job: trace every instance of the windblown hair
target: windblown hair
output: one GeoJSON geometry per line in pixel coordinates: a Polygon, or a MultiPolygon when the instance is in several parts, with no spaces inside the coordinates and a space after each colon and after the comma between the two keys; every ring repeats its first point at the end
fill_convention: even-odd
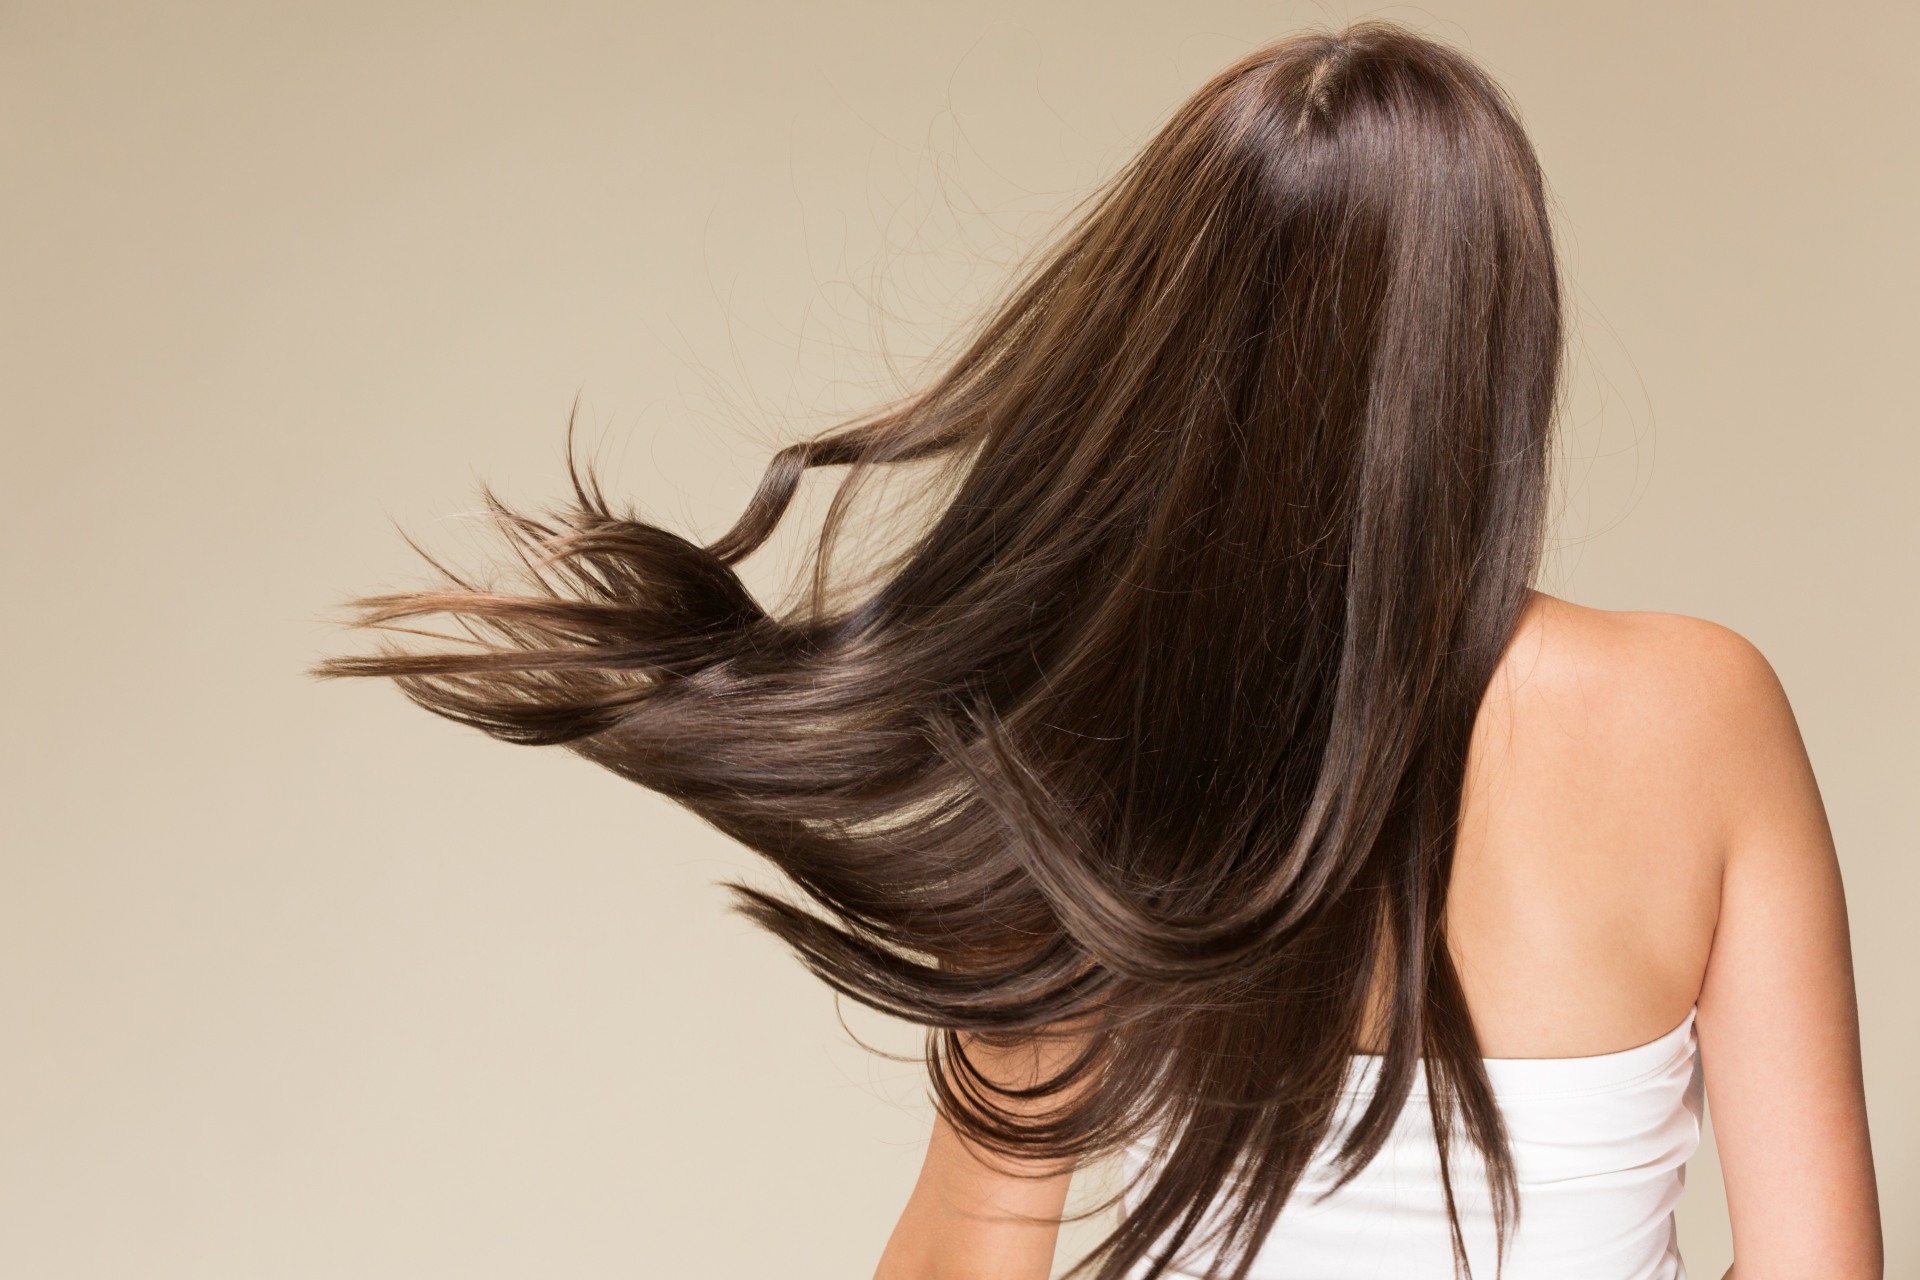
{"type": "MultiPolygon", "coordinates": [[[[1099,1158],[1150,1134],[1166,1157],[1143,1175],[1134,1207],[1071,1275],[1157,1277],[1204,1238],[1220,1250],[1207,1275],[1242,1278],[1334,1118],[1351,1055],[1378,1009],[1384,1062],[1373,1098],[1338,1148],[1346,1177],[1376,1155],[1423,1062],[1444,1171],[1452,1132],[1484,1159],[1503,1248],[1519,1212],[1511,1155],[1442,927],[1470,734],[1484,692],[1526,606],[1544,538],[1550,428],[1559,404],[1562,306],[1542,176],[1504,93],[1464,54],[1387,22],[1279,40],[1220,72],[1071,217],[921,391],[779,451],[734,527],[706,546],[613,508],[568,455],[571,501],[539,520],[486,496],[527,574],[518,594],[447,575],[443,587],[358,598],[356,626],[421,635],[400,621],[445,612],[466,631],[450,648],[325,659],[315,675],[389,677],[421,707],[513,743],[558,744],[677,802],[771,861],[805,896],[792,900],[732,881],[737,906],[845,996],[923,1026],[935,1100],[952,1125],[984,1149],[1027,1160],[1099,1158]],[[897,464],[924,461],[953,484],[947,500],[853,600],[833,604],[823,570],[857,487],[897,464]],[[766,542],[813,467],[847,467],[818,538],[815,586],[786,616],[770,616],[730,567],[766,542]],[[1028,1089],[997,1085],[967,1053],[973,1045],[1065,1044],[1064,1064],[1028,1089]]],[[[1445,1180],[1456,1270],[1468,1264],[1451,1178],[1445,1180]]]]}

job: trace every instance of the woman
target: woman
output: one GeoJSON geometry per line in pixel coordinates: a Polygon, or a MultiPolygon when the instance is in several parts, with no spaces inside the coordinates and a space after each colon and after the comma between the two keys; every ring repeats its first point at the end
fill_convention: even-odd
{"type": "Polygon", "coordinates": [[[1879,1276],[1880,1244],[1841,887],[1820,800],[1787,703],[1765,659],[1728,629],[1682,616],[1589,610],[1535,592],[1562,347],[1559,283],[1539,166],[1508,102],[1470,59],[1392,24],[1369,22],[1264,47],[1218,75],[1090,202],[927,388],[778,457],[737,526],[704,548],[612,508],[576,467],[572,506],[542,521],[489,501],[528,568],[519,594],[469,584],[361,599],[363,626],[447,612],[467,629],[460,648],[330,659],[320,674],[389,676],[421,706],[513,742],[563,745],[685,805],[785,870],[804,902],[734,883],[740,906],[840,992],[923,1025],[939,1116],[920,1180],[879,1265],[879,1280],[1047,1277],[1070,1176],[1083,1161],[1118,1153],[1130,1177],[1118,1226],[1074,1272],[1102,1279],[1163,1276],[1621,1279],[1683,1276],[1670,1216],[1698,1133],[1703,1075],[1727,1178],[1739,1278],[1879,1276]],[[811,595],[787,616],[769,616],[730,567],[766,541],[808,467],[848,466],[821,534],[811,595]],[[932,522],[855,590],[835,581],[828,554],[864,482],[914,476],[947,499],[932,522]]]}

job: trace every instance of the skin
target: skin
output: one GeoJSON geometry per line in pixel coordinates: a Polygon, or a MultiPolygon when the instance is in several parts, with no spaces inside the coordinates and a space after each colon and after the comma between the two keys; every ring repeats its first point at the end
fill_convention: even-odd
{"type": "MultiPolygon", "coordinates": [[[[1533,1058],[1599,1055],[1643,1044],[1671,1030],[1697,1005],[1696,1024],[1736,1254],[1727,1280],[1879,1280],[1884,1275],[1881,1229],[1864,1100],[1855,996],[1842,880],[1823,804],[1789,701],[1766,658],[1733,630],[1675,614],[1593,610],[1537,592],[1485,696],[1473,731],[1448,908],[1450,943],[1487,1057],[1533,1058]]],[[[1013,1165],[975,1149],[937,1119],[919,1179],[879,1264],[874,1280],[1047,1280],[1073,1168],[1013,1165]]],[[[1037,1053],[1059,1049],[990,1057],[989,1071],[1010,1083],[1031,1077],[1037,1053]]]]}

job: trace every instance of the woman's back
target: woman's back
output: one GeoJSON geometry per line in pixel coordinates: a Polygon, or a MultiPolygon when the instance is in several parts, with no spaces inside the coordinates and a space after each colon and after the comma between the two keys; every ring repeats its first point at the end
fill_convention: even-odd
{"type": "MultiPolygon", "coordinates": [[[[1686,1274],[1674,1240],[1672,1213],[1700,1135],[1706,1095],[1702,1027],[1725,1020],[1738,1150],[1766,1125],[1753,1111],[1753,982],[1766,980],[1737,957],[1722,957],[1732,976],[1715,984],[1710,973],[1730,861],[1749,826],[1734,810],[1751,789],[1790,790],[1794,761],[1770,780],[1747,770],[1742,751],[1779,755],[1768,668],[1749,644],[1724,627],[1681,615],[1595,611],[1536,592],[1490,685],[1473,729],[1447,913],[1449,939],[1514,1154],[1521,1214],[1506,1256],[1506,1280],[1678,1280],[1686,1274]]],[[[1341,1113],[1249,1272],[1249,1280],[1441,1280],[1454,1272],[1424,1071],[1379,1156],[1338,1190],[1331,1157],[1380,1068],[1376,1034],[1357,1048],[1341,1113]]],[[[1494,1275],[1494,1231],[1488,1184],[1471,1146],[1452,1143],[1453,1190],[1474,1274],[1494,1275]]],[[[1728,941],[1744,950],[1755,924],[1743,915],[1779,912],[1742,864],[1741,919],[1728,941]]],[[[1150,1138],[1128,1149],[1121,1168],[1131,1177],[1157,1158],[1150,1138]]],[[[1762,871],[1791,897],[1792,869],[1773,866],[1762,871]]],[[[1793,1106],[1793,1072],[1784,1069],[1781,1105],[1793,1106]]],[[[1817,887],[1824,872],[1815,864],[1800,887],[1817,887]]],[[[1799,976],[1820,986],[1818,967],[1799,976]]]]}
{"type": "MultiPolygon", "coordinates": [[[[1688,770],[1686,702],[1702,688],[1688,661],[1712,624],[1670,615],[1604,612],[1536,593],[1492,682],[1474,725],[1448,909],[1450,942],[1509,1133],[1520,1190],[1521,1216],[1505,1274],[1512,1278],[1674,1280],[1685,1273],[1672,1246],[1672,1211],[1700,1133],[1702,1082],[1693,1023],[1717,916],[1720,854],[1712,816],[1688,770]]],[[[1384,1149],[1354,1180],[1335,1191],[1331,1156],[1378,1074],[1377,1035],[1358,1048],[1341,1115],[1257,1258],[1249,1280],[1450,1277],[1449,1228],[1422,1074],[1384,1149]]],[[[1492,1203],[1470,1146],[1454,1144],[1454,1193],[1475,1274],[1493,1274],[1492,1203]]],[[[1149,1140],[1129,1149],[1123,1168],[1130,1176],[1156,1156],[1149,1140]]]]}
{"type": "Polygon", "coordinates": [[[1700,995],[1718,913],[1722,851],[1718,815],[1709,799],[1715,697],[1714,649],[1743,641],[1711,623],[1672,614],[1602,612],[1536,593],[1486,693],[1470,746],[1447,914],[1450,942],[1484,1055],[1499,1059],[1593,1056],[1644,1044],[1677,1027],[1700,995]]]}

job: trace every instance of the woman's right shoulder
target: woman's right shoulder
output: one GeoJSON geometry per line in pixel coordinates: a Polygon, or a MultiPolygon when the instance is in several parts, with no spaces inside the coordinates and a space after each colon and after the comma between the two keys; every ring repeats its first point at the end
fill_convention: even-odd
{"type": "Polygon", "coordinates": [[[1693,850],[1694,873],[1718,880],[1721,862],[1784,779],[1797,779],[1807,769],[1805,750],[1786,692],[1771,662],[1751,640],[1723,623],[1674,612],[1597,609],[1536,592],[1489,691],[1489,703],[1504,703],[1503,721],[1558,789],[1566,790],[1586,822],[1606,827],[1617,840],[1653,841],[1693,850]]]}
{"type": "MultiPolygon", "coordinates": [[[[1506,657],[1500,677],[1506,693],[1567,716],[1574,715],[1614,748],[1616,759],[1639,758],[1711,770],[1716,762],[1734,763],[1755,748],[1784,737],[1799,740],[1785,691],[1772,663],[1752,641],[1732,627],[1701,617],[1662,611],[1599,609],[1536,592],[1506,657]],[[1698,759],[1684,761],[1680,753],[1698,754],[1698,759]]],[[[1716,779],[1704,775],[1694,781],[1708,785],[1716,779]]]]}
{"type": "MultiPolygon", "coordinates": [[[[1728,625],[1667,612],[1598,610],[1542,595],[1534,600],[1495,679],[1514,694],[1514,724],[1531,723],[1531,742],[1550,753],[1559,741],[1579,738],[1577,793],[1598,797],[1597,809],[1639,811],[1638,831],[1653,842],[1679,823],[1701,836],[1716,891],[1695,1023],[1732,1225],[1736,1260],[1774,1274],[1877,1277],[1884,1273],[1878,1206],[1865,1105],[1847,915],[1839,861],[1811,762],[1781,679],[1757,646],[1728,625]]],[[[1635,864],[1634,875],[1658,886],[1666,866],[1660,858],[1635,864]]]]}
{"type": "MultiPolygon", "coordinates": [[[[1740,953],[1775,929],[1799,929],[1832,905],[1809,905],[1803,886],[1830,882],[1834,858],[1807,755],[1780,679],[1758,647],[1730,626],[1681,613],[1597,609],[1540,594],[1531,601],[1490,689],[1481,740],[1482,815],[1501,857],[1486,864],[1500,884],[1511,884],[1566,936],[1584,938],[1576,957],[1586,986],[1606,992],[1594,1016],[1594,1041],[1625,1043],[1628,1030],[1669,1027],[1702,995],[1717,955],[1722,976],[1753,967],[1740,953]]],[[[1728,1041],[1730,999],[1700,1003],[1700,1016],[1728,1041]]]]}

